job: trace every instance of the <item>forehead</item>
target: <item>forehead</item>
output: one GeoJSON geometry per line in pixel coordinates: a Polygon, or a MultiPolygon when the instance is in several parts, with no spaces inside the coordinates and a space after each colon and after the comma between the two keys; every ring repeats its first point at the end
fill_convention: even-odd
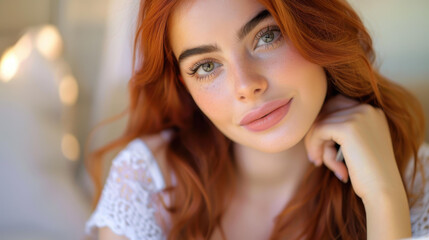
{"type": "Polygon", "coordinates": [[[178,51],[204,44],[215,44],[222,38],[226,37],[236,38],[236,32],[248,21],[264,8],[257,0],[184,0],[174,11],[169,22],[169,39],[175,55],[179,54],[178,51]]]}

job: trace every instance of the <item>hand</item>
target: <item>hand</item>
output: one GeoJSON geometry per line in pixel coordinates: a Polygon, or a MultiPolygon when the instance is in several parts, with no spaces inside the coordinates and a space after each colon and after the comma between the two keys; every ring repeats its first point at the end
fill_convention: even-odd
{"type": "Polygon", "coordinates": [[[323,163],[345,182],[350,178],[352,186],[356,194],[365,201],[366,199],[375,197],[379,194],[402,194],[403,186],[401,178],[394,155],[388,123],[383,111],[368,104],[362,104],[352,99],[339,95],[332,98],[326,102],[315,122],[305,137],[305,143],[308,153],[309,159],[319,166],[323,163]],[[334,143],[338,143],[341,147],[346,165],[342,162],[337,162],[335,159],[337,152],[334,143]]]}

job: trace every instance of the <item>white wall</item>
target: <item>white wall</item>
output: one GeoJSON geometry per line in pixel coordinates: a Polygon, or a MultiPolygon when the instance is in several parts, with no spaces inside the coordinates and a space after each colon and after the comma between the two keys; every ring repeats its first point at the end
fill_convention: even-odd
{"type": "Polygon", "coordinates": [[[0,239],[83,239],[84,223],[90,214],[89,196],[85,195],[78,176],[79,161],[71,162],[63,156],[61,150],[61,138],[66,129],[79,137],[81,149],[88,134],[89,124],[89,114],[93,92],[92,87],[96,84],[104,34],[107,3],[103,0],[0,0],[0,55],[8,47],[12,46],[27,28],[44,24],[56,24],[64,38],[63,60],[67,62],[79,85],[79,99],[74,107],[64,107],[60,101],[58,91],[58,80],[54,73],[56,64],[48,61],[35,51],[21,64],[20,69],[14,79],[6,83],[0,80],[0,190],[1,194],[0,205],[0,239]]]}
{"type": "Polygon", "coordinates": [[[407,1],[399,0],[350,0],[349,2],[355,7],[372,35],[377,56],[377,63],[380,68],[381,72],[392,80],[398,82],[413,92],[419,99],[422,103],[426,116],[426,140],[429,141],[429,1],[425,0],[411,0],[407,1]]]}

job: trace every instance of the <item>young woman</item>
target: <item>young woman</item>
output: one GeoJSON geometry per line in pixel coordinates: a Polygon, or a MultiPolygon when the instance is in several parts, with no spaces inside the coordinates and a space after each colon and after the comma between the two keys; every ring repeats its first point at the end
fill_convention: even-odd
{"type": "Polygon", "coordinates": [[[121,138],[93,153],[87,165],[96,185],[95,211],[86,225],[88,233],[99,228],[99,239],[387,239],[396,239],[428,234],[428,191],[425,187],[424,161],[429,161],[429,147],[423,144],[424,122],[421,107],[414,97],[401,87],[383,77],[373,68],[374,54],[370,37],[353,9],[343,0],[294,1],[290,0],[146,0],[141,3],[136,42],[134,75],[129,83],[130,95],[129,119],[126,131],[121,138]],[[101,158],[107,151],[128,145],[114,160],[103,192],[101,158]]]}

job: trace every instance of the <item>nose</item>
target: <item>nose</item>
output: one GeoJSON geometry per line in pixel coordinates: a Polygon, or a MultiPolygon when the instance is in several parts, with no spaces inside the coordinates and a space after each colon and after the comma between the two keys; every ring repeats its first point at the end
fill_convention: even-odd
{"type": "Polygon", "coordinates": [[[261,96],[268,88],[268,83],[266,78],[261,73],[259,69],[246,62],[242,60],[235,64],[232,71],[232,76],[236,98],[241,101],[249,101],[254,100],[261,96]]]}

